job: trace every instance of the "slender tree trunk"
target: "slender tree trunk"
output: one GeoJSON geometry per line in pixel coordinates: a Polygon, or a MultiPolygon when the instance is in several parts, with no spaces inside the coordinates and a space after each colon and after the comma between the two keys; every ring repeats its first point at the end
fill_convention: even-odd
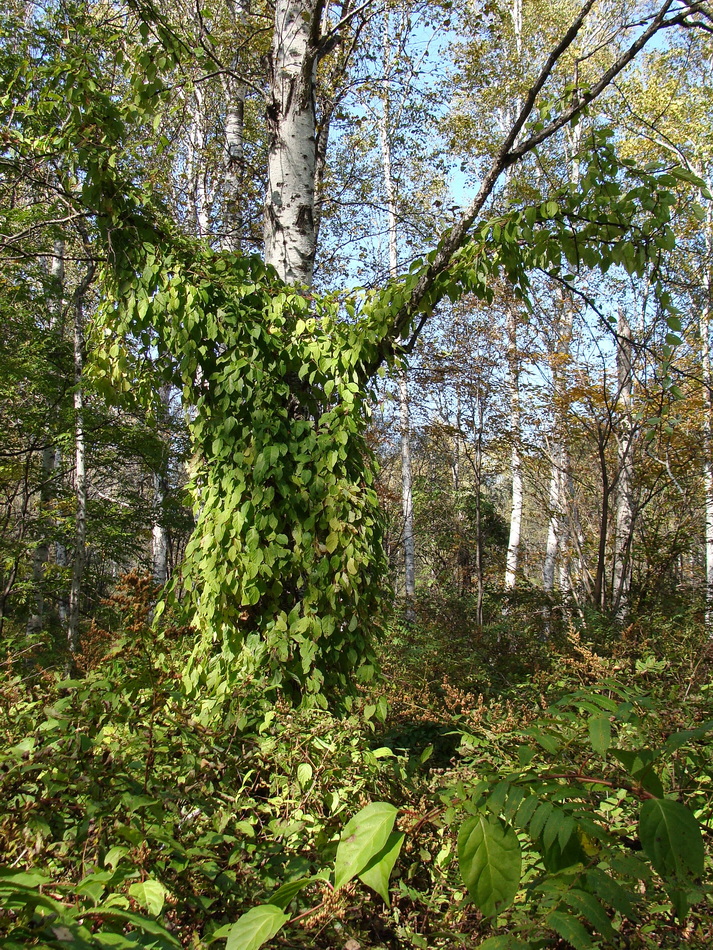
{"type": "Polygon", "coordinates": [[[476,564],[477,597],[476,610],[476,622],[480,628],[483,624],[484,575],[483,554],[482,508],[482,474],[483,452],[483,402],[478,396],[477,404],[478,424],[475,459],[476,519],[476,548],[475,552],[476,564]]]}
{"type": "Polygon", "coordinates": [[[598,435],[598,452],[602,490],[601,514],[597,560],[597,564],[593,592],[593,602],[598,609],[603,610],[606,604],[606,554],[610,499],[612,488],[607,467],[606,452],[607,435],[600,428],[598,435]]]}
{"type": "Polygon", "coordinates": [[[521,455],[521,429],[519,383],[519,359],[517,344],[516,316],[513,308],[509,308],[507,327],[508,348],[507,352],[510,401],[510,427],[512,443],[511,455],[512,493],[509,540],[506,559],[505,588],[509,590],[515,588],[519,561],[519,554],[523,509],[523,485],[521,455]]]}
{"type": "MultiPolygon", "coordinates": [[[[168,573],[168,542],[165,527],[157,517],[152,528],[152,574],[154,582],[162,587],[166,582],[168,573]]],[[[166,483],[162,472],[155,472],[153,476],[154,488],[154,503],[158,513],[162,510],[165,501],[166,491],[166,483]]]]}
{"type": "Polygon", "coordinates": [[[190,208],[196,235],[200,238],[206,237],[210,232],[209,203],[206,185],[205,148],[206,144],[205,125],[205,109],[203,91],[200,85],[196,84],[191,94],[190,107],[190,119],[188,133],[188,152],[187,161],[190,208]]]}
{"type": "MultiPolygon", "coordinates": [[[[42,469],[39,508],[39,529],[41,536],[33,556],[33,576],[34,598],[33,610],[27,624],[28,634],[41,630],[45,622],[46,605],[45,600],[45,581],[46,567],[50,554],[50,547],[46,536],[48,525],[48,508],[54,494],[55,460],[55,450],[48,431],[42,453],[42,469]]],[[[60,326],[63,303],[64,279],[64,240],[55,240],[50,268],[52,291],[50,325],[60,326]]]]}
{"type": "MultiPolygon", "coordinates": [[[[571,486],[570,463],[567,441],[567,365],[569,360],[574,314],[570,299],[560,295],[560,309],[556,333],[557,341],[556,350],[551,353],[553,386],[555,431],[553,438],[549,502],[550,517],[545,558],[543,565],[543,589],[550,595],[554,589],[557,561],[560,560],[560,590],[570,590],[569,561],[566,543],[571,530],[567,517],[569,491],[571,486]]],[[[566,129],[565,139],[572,186],[576,188],[579,184],[580,174],[579,150],[581,145],[582,124],[566,129]]]]}
{"type": "MultiPolygon", "coordinates": [[[[245,161],[244,128],[246,92],[245,83],[232,76],[225,76],[222,81],[226,105],[225,128],[225,180],[226,194],[222,247],[226,250],[239,251],[242,245],[243,229],[242,201],[245,177],[245,161]]],[[[246,19],[250,11],[250,0],[227,0],[233,23],[233,31],[237,39],[244,30],[246,19]]],[[[239,56],[233,63],[236,74],[240,69],[239,56]]]]}
{"type": "Polygon", "coordinates": [[[404,526],[403,539],[405,590],[405,616],[407,621],[415,621],[414,605],[415,601],[415,546],[412,477],[410,434],[410,413],[407,370],[404,366],[399,373],[399,385],[401,444],[402,503],[404,526]]]}
{"type": "MultiPolygon", "coordinates": [[[[554,589],[555,573],[560,537],[562,510],[562,473],[561,468],[562,462],[559,442],[555,441],[551,448],[552,464],[548,502],[548,510],[550,514],[545,557],[543,565],[543,589],[548,594],[552,594],[554,589]]],[[[559,432],[554,438],[558,438],[559,432]]]]}
{"type": "Polygon", "coordinates": [[[73,556],[67,627],[67,642],[71,666],[75,657],[79,650],[79,626],[81,589],[86,559],[87,486],[86,469],[86,447],[84,421],[84,398],[82,380],[84,364],[84,298],[93,277],[93,267],[76,290],[74,301],[73,327],[74,379],[75,455],[75,498],[76,502],[75,539],[73,556]]]}
{"type": "Polygon", "coordinates": [[[454,442],[453,474],[454,497],[456,512],[456,584],[459,595],[465,594],[469,588],[468,554],[465,542],[464,519],[461,490],[462,486],[461,477],[461,442],[462,418],[460,388],[456,387],[456,412],[454,442]]]}
{"type": "MultiPolygon", "coordinates": [[[[705,621],[709,636],[713,636],[713,369],[711,357],[711,329],[713,309],[713,208],[710,201],[703,201],[706,211],[706,219],[704,232],[706,256],[703,273],[704,303],[699,316],[699,331],[701,347],[701,362],[703,407],[702,430],[703,452],[703,482],[705,505],[705,536],[706,600],[705,621]]],[[[709,188],[713,187],[711,176],[707,174],[706,181],[709,188]]]]}
{"type": "MultiPolygon", "coordinates": [[[[69,610],[69,601],[66,588],[63,584],[60,588],[57,604],[57,612],[59,624],[61,629],[66,628],[69,610]]],[[[58,539],[55,544],[55,563],[61,575],[64,576],[67,565],[67,552],[66,547],[62,541],[58,539]]],[[[55,451],[55,458],[54,465],[56,473],[62,471],[62,454],[61,450],[58,446],[55,451]]]]}
{"type": "MultiPolygon", "coordinates": [[[[407,366],[403,365],[399,372],[399,402],[401,457],[403,532],[405,619],[410,622],[415,621],[415,553],[410,428],[410,413],[407,366]]],[[[388,83],[382,96],[382,109],[379,119],[384,184],[387,205],[389,256],[389,274],[394,279],[398,274],[398,241],[396,195],[391,169],[390,108],[388,83]]],[[[388,14],[384,13],[383,52],[385,71],[388,75],[391,55],[388,14]]]]}
{"type": "Polygon", "coordinates": [[[631,548],[634,519],[634,511],[632,498],[633,484],[633,417],[632,332],[624,311],[620,307],[618,322],[616,359],[617,363],[620,418],[617,437],[618,473],[617,479],[614,557],[612,573],[612,607],[618,620],[624,621],[629,614],[632,570],[631,548]]]}
{"type": "Polygon", "coordinates": [[[569,455],[567,447],[567,365],[569,360],[573,321],[573,312],[569,301],[562,296],[560,300],[560,310],[556,326],[556,340],[550,351],[552,374],[554,414],[554,429],[551,448],[551,469],[548,508],[550,514],[545,558],[543,565],[543,589],[549,595],[554,591],[557,561],[562,557],[566,528],[567,497],[569,465],[569,455]]]}
{"type": "MultiPolygon", "coordinates": [[[[153,472],[154,504],[155,516],[152,528],[152,576],[157,585],[163,586],[168,578],[168,537],[164,520],[164,508],[168,486],[167,474],[170,446],[168,435],[162,433],[160,437],[161,445],[161,455],[157,469],[153,472]]],[[[163,385],[160,391],[160,398],[162,413],[167,421],[170,413],[170,385],[163,385]]]]}

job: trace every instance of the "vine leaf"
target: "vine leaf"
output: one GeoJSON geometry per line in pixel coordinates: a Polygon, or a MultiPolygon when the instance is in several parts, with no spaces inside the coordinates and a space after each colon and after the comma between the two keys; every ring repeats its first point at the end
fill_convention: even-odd
{"type": "Polygon", "coordinates": [[[227,939],[226,950],[256,950],[273,937],[288,920],[288,915],[284,913],[275,905],[267,904],[255,907],[243,914],[231,928],[227,939]]]}
{"type": "Polygon", "coordinates": [[[393,805],[383,802],[374,802],[369,804],[350,820],[343,829],[336,855],[335,868],[335,888],[340,888],[365,870],[371,861],[385,849],[395,822],[397,810],[393,805]]]}
{"type": "Polygon", "coordinates": [[[129,895],[135,898],[137,902],[151,914],[157,916],[161,911],[165,902],[165,890],[163,886],[159,881],[153,879],[149,879],[143,882],[139,882],[132,884],[129,888],[129,895]]]}
{"type": "Polygon", "coordinates": [[[478,816],[470,819],[461,827],[458,839],[458,858],[461,875],[471,897],[485,916],[495,916],[511,904],[519,888],[522,861],[520,845],[515,831],[495,817],[478,816]]]}
{"type": "Polygon", "coordinates": [[[278,888],[269,899],[268,903],[284,910],[298,893],[304,888],[318,879],[317,877],[306,877],[298,880],[285,883],[278,888]]]}
{"type": "Polygon", "coordinates": [[[699,825],[690,810],[680,803],[669,799],[649,799],[642,805],[639,824],[639,836],[644,850],[656,871],[664,878],[680,878],[688,876],[701,877],[704,870],[704,845],[699,825]]]}
{"type": "Polygon", "coordinates": [[[392,871],[401,849],[405,835],[399,832],[393,832],[389,837],[385,846],[367,865],[359,875],[360,880],[382,897],[387,906],[389,906],[389,882],[392,871]]]}

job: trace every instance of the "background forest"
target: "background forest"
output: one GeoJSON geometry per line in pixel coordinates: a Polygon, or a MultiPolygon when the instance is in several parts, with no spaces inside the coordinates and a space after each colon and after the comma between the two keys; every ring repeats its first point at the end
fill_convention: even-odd
{"type": "Polygon", "coordinates": [[[75,948],[262,947],[382,948],[483,946],[486,950],[711,946],[713,515],[713,18],[708,2],[623,0],[475,2],[280,0],[7,2],[0,16],[0,311],[0,794],[0,945],[75,948]]]}

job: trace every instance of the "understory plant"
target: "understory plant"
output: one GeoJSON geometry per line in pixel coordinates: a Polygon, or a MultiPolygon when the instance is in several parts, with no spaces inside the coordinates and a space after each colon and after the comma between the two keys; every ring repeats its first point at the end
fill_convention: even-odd
{"type": "Polygon", "coordinates": [[[409,683],[407,671],[393,666],[391,687],[360,693],[348,715],[266,701],[248,680],[242,695],[194,697],[185,687],[184,666],[193,646],[186,632],[166,624],[159,634],[149,628],[144,585],[134,584],[134,602],[126,591],[107,612],[124,614],[123,638],[94,630],[95,658],[81,679],[71,680],[8,655],[2,680],[0,790],[5,807],[0,823],[0,943],[5,946],[161,947],[226,943],[227,950],[253,950],[267,944],[332,948],[351,940],[372,948],[484,946],[488,950],[551,948],[708,946],[709,938],[712,705],[704,654],[694,663],[693,636],[687,627],[676,654],[672,629],[665,636],[669,660],[654,641],[622,641],[615,657],[599,654],[574,631],[554,670],[535,670],[518,690],[472,695],[453,682],[409,683]]]}

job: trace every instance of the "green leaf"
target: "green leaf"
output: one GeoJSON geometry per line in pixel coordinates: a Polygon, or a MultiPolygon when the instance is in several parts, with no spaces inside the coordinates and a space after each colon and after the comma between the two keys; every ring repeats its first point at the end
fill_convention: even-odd
{"type": "Polygon", "coordinates": [[[594,946],[591,939],[591,936],[583,925],[575,918],[563,912],[555,911],[550,913],[547,919],[548,925],[560,935],[564,940],[568,942],[577,950],[591,950],[594,946]]]}
{"type": "Polygon", "coordinates": [[[604,909],[597,899],[592,895],[580,889],[574,888],[565,894],[567,901],[576,913],[584,917],[597,933],[611,941],[615,940],[616,934],[604,909]]]}
{"type": "Polygon", "coordinates": [[[648,799],[642,806],[639,824],[639,836],[644,850],[657,872],[664,878],[681,878],[687,875],[698,877],[702,876],[704,869],[704,844],[699,824],[689,809],[680,803],[667,799],[648,799]]]}
{"type": "Polygon", "coordinates": [[[302,788],[305,788],[312,778],[313,772],[312,766],[308,763],[301,763],[297,769],[297,781],[302,788]]]}
{"type": "Polygon", "coordinates": [[[560,844],[559,837],[548,846],[543,846],[542,858],[546,869],[551,872],[556,872],[578,864],[585,864],[587,860],[587,855],[584,850],[578,833],[571,834],[565,845],[560,844]]]}
{"type": "Polygon", "coordinates": [[[491,937],[478,944],[478,950],[531,950],[532,945],[528,942],[524,942],[513,936],[508,934],[491,937]]]}
{"type": "Polygon", "coordinates": [[[458,858],[461,875],[471,897],[485,916],[492,916],[501,912],[511,904],[519,888],[522,862],[520,846],[516,833],[495,817],[478,816],[466,821],[461,828],[458,839],[458,858]]]}
{"type": "Polygon", "coordinates": [[[315,877],[309,877],[285,883],[271,896],[268,903],[284,910],[298,893],[309,884],[318,879],[315,877]]]}
{"type": "Polygon", "coordinates": [[[634,908],[629,892],[611,876],[599,868],[592,868],[587,873],[587,885],[590,891],[596,894],[601,900],[624,916],[630,918],[634,916],[634,908]]]}
{"type": "Polygon", "coordinates": [[[611,745],[611,720],[607,717],[590,717],[588,725],[589,737],[593,750],[600,754],[605,754],[611,745]]]}
{"type": "Polygon", "coordinates": [[[113,917],[123,920],[146,933],[158,936],[176,947],[180,947],[180,943],[159,923],[134,912],[122,910],[106,902],[91,909],[82,908],[82,916],[99,916],[100,918],[113,917]]]}
{"type": "Polygon", "coordinates": [[[157,916],[161,911],[165,902],[165,889],[161,883],[153,879],[149,879],[143,882],[139,882],[132,884],[129,888],[129,895],[134,898],[137,902],[151,914],[157,916]]]}
{"type": "Polygon", "coordinates": [[[361,881],[381,896],[388,907],[389,903],[389,885],[390,877],[404,841],[405,835],[399,832],[393,832],[389,837],[385,846],[369,863],[363,871],[358,875],[361,881]]]}
{"type": "Polygon", "coordinates": [[[255,907],[243,914],[230,930],[227,940],[226,950],[257,950],[277,933],[289,918],[279,907],[273,904],[268,904],[255,907]]]}
{"type": "Polygon", "coordinates": [[[335,865],[335,888],[340,888],[362,872],[373,858],[384,849],[391,834],[398,810],[393,805],[383,802],[373,802],[368,805],[349,821],[343,830],[337,850],[335,865]]]}

